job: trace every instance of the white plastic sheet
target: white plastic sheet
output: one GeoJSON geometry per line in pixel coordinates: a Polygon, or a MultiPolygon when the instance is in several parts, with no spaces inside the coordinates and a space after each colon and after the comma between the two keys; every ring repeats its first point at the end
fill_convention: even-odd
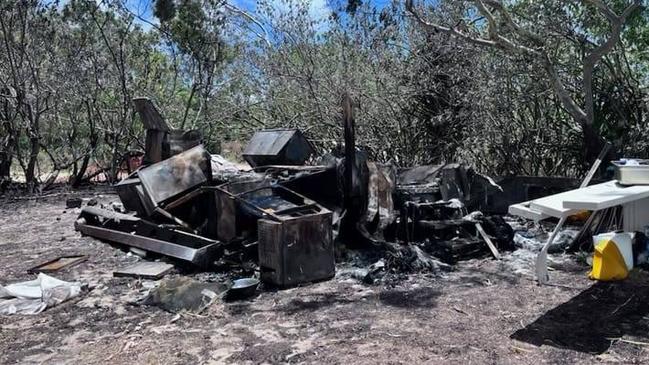
{"type": "Polygon", "coordinates": [[[11,284],[4,287],[0,286],[0,314],[6,315],[17,314],[39,314],[47,308],[55,306],[65,301],[78,296],[81,292],[81,284],[77,282],[68,282],[60,280],[44,274],[41,272],[35,280],[11,284]]]}

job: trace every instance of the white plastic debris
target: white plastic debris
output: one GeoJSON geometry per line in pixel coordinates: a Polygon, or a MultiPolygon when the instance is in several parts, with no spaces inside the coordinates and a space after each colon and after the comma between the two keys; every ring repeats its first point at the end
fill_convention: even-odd
{"type": "Polygon", "coordinates": [[[220,175],[224,175],[235,174],[239,173],[239,169],[235,163],[229,161],[220,155],[215,154],[211,156],[211,165],[213,174],[220,176],[220,175]]]}
{"type": "Polygon", "coordinates": [[[44,274],[41,272],[35,280],[11,284],[4,287],[0,286],[0,314],[6,315],[17,314],[27,314],[32,315],[40,313],[47,308],[53,307],[65,301],[78,296],[81,292],[81,284],[77,282],[68,282],[60,280],[44,274]]]}
{"type": "MultiPolygon", "coordinates": [[[[522,248],[531,251],[539,251],[543,246],[548,236],[548,232],[541,232],[533,230],[528,231],[517,231],[513,239],[514,243],[518,248],[522,248]]],[[[557,253],[562,252],[569,246],[579,233],[579,230],[570,228],[565,228],[559,232],[553,241],[553,243],[549,250],[550,253],[557,253]]]]}
{"type": "Polygon", "coordinates": [[[627,166],[640,166],[640,162],[638,160],[634,159],[620,159],[621,162],[627,166]]]}

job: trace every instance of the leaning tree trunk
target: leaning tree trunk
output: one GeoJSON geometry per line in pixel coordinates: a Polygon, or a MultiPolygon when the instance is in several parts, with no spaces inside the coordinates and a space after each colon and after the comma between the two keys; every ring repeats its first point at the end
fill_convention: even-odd
{"type": "Polygon", "coordinates": [[[97,146],[98,140],[98,136],[94,132],[94,128],[90,138],[90,149],[84,157],[81,165],[74,176],[72,177],[71,182],[71,186],[74,188],[78,188],[83,181],[84,176],[87,170],[92,154],[95,150],[97,146]]]}
{"type": "Polygon", "coordinates": [[[90,154],[89,154],[85,156],[84,157],[81,166],[77,171],[75,175],[72,177],[71,182],[71,187],[74,188],[78,188],[81,184],[83,177],[84,176],[88,166],[90,158],[90,154]]]}
{"type": "Polygon", "coordinates": [[[71,180],[71,185],[73,188],[77,188],[81,185],[84,176],[88,167],[90,159],[97,147],[99,136],[96,131],[91,107],[88,101],[86,101],[86,108],[87,112],[90,131],[90,147],[83,159],[81,165],[75,173],[71,180]]]}

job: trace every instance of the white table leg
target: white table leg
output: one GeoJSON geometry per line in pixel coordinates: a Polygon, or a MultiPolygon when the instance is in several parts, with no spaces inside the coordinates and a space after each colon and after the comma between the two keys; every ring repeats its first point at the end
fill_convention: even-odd
{"type": "Polygon", "coordinates": [[[567,218],[566,217],[562,217],[543,247],[536,260],[536,274],[539,284],[546,284],[549,280],[549,276],[547,268],[547,251],[565,222],[567,218]]]}

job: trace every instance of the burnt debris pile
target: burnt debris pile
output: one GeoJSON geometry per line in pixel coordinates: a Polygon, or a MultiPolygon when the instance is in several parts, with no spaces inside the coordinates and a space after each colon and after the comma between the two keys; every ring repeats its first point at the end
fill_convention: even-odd
{"type": "Polygon", "coordinates": [[[355,146],[353,118],[349,111],[344,114],[345,148],[317,157],[314,147],[299,129],[275,129],[258,131],[250,140],[242,156],[248,164],[239,164],[209,153],[201,143],[200,132],[175,130],[169,127],[149,99],[137,99],[133,101],[146,129],[146,143],[143,164],[114,187],[123,205],[122,211],[91,206],[84,207],[74,227],[83,234],[210,270],[227,270],[244,267],[259,272],[260,279],[267,284],[284,287],[331,278],[335,273],[335,258],[349,257],[345,251],[368,252],[381,259],[370,268],[372,272],[391,270],[407,272],[440,270],[460,260],[491,255],[498,257],[499,251],[512,249],[513,230],[497,215],[484,215],[477,210],[487,211],[489,194],[499,188],[493,181],[460,164],[435,165],[400,168],[371,161],[355,146]]]}

